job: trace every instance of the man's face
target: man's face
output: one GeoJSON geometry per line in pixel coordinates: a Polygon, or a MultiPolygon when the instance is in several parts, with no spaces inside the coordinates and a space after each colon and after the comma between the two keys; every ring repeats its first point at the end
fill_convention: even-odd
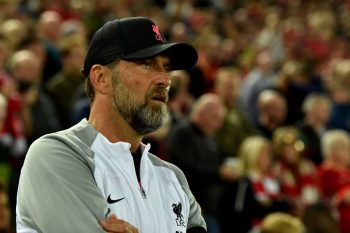
{"type": "Polygon", "coordinates": [[[167,110],[166,103],[168,100],[168,88],[170,84],[170,79],[167,73],[166,67],[168,63],[168,60],[164,60],[157,57],[152,59],[148,59],[136,62],[122,61],[118,68],[113,70],[112,78],[113,82],[113,107],[132,128],[138,133],[142,135],[155,131],[163,125],[167,110]]]}
{"type": "Polygon", "coordinates": [[[65,62],[64,64],[69,67],[69,71],[72,72],[74,72],[78,74],[80,73],[81,65],[82,64],[84,63],[84,59],[86,55],[86,49],[81,45],[77,45],[73,47],[72,47],[70,52],[68,56],[66,58],[64,62],[65,62]]]}

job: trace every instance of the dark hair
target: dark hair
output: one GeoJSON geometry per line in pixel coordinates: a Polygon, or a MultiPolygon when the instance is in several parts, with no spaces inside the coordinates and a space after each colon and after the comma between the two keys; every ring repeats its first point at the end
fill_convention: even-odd
{"type": "Polygon", "coordinates": [[[93,102],[95,98],[95,91],[90,79],[90,76],[88,76],[85,81],[85,93],[88,98],[89,98],[90,104],[90,106],[93,102]]]}

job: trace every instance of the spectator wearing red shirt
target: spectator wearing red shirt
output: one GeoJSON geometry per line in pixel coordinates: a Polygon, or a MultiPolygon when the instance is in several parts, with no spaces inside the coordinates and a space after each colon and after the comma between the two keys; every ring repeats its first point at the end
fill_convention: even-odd
{"type": "Polygon", "coordinates": [[[350,232],[350,171],[349,167],[350,159],[350,135],[345,131],[337,129],[339,130],[331,130],[325,133],[321,141],[323,156],[324,154],[325,159],[318,169],[322,198],[324,199],[336,207],[339,213],[339,221],[341,233],[346,233],[350,232]]]}
{"type": "Polygon", "coordinates": [[[317,173],[316,169],[312,162],[303,156],[304,144],[299,138],[300,137],[300,133],[296,127],[290,126],[285,126],[275,129],[273,136],[273,141],[276,158],[274,166],[274,170],[279,180],[281,187],[281,193],[293,202],[295,209],[293,210],[294,214],[301,214],[305,206],[315,203],[319,198],[319,191],[317,173]]]}
{"type": "Polygon", "coordinates": [[[227,186],[222,196],[220,204],[220,216],[222,227],[222,233],[236,232],[239,233],[245,233],[254,227],[259,225],[262,220],[267,214],[278,211],[288,212],[290,207],[289,203],[283,199],[277,177],[273,175],[271,167],[272,158],[271,141],[262,136],[248,136],[242,143],[239,148],[238,156],[239,160],[235,162],[235,168],[237,171],[241,170],[242,176],[238,181],[227,186]]]}

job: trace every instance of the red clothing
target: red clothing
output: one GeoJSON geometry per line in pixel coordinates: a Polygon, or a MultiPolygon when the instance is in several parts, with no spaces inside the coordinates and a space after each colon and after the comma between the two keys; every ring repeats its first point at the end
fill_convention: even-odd
{"type": "Polygon", "coordinates": [[[260,202],[270,202],[276,200],[280,195],[280,187],[277,178],[272,176],[273,175],[265,175],[261,177],[250,177],[250,182],[251,180],[253,190],[255,194],[255,198],[260,202]]]}
{"type": "Polygon", "coordinates": [[[316,169],[312,163],[308,160],[302,159],[296,167],[292,167],[282,162],[277,162],[274,169],[278,178],[280,182],[281,188],[281,193],[295,201],[303,206],[314,203],[318,200],[319,196],[319,190],[318,179],[316,169]]]}
{"type": "Polygon", "coordinates": [[[350,203],[345,200],[345,195],[349,196],[350,190],[350,169],[341,169],[326,161],[318,167],[318,173],[320,181],[321,193],[323,198],[329,201],[333,200],[338,210],[339,214],[339,221],[341,233],[350,233],[350,203]]]}
{"type": "MultiPolygon", "coordinates": [[[[24,128],[24,124],[22,119],[20,115],[21,107],[21,97],[19,93],[14,91],[7,97],[7,109],[4,127],[0,129],[0,137],[1,143],[6,144],[5,146],[10,147],[9,155],[11,158],[11,162],[13,167],[21,167],[21,161],[17,158],[21,158],[25,155],[27,148],[27,142],[25,137],[24,128]]],[[[0,74],[0,89],[6,88],[5,84],[9,81],[10,77],[5,74],[0,74]]]]}

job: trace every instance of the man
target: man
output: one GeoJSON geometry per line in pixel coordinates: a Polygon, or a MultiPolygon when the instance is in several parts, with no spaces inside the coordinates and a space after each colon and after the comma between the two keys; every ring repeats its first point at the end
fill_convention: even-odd
{"type": "Polygon", "coordinates": [[[258,101],[258,108],[259,110],[257,118],[256,126],[261,133],[267,138],[272,139],[272,135],[275,129],[284,124],[286,118],[287,112],[287,106],[285,98],[277,91],[272,89],[268,89],[263,91],[259,94],[258,101]]]}
{"type": "Polygon", "coordinates": [[[30,143],[44,134],[51,133],[56,131],[62,129],[57,114],[56,110],[53,106],[53,103],[51,99],[41,88],[41,65],[40,60],[36,54],[29,50],[20,50],[15,52],[11,58],[9,64],[9,68],[10,74],[16,82],[21,101],[20,106],[20,114],[24,124],[24,129],[28,142],[30,143]]]}
{"type": "Polygon", "coordinates": [[[188,44],[166,42],[155,23],[146,18],[139,17],[109,21],[93,35],[84,64],[83,72],[87,79],[87,94],[91,101],[91,113],[88,121],[84,120],[67,130],[42,137],[34,143],[29,150],[22,171],[18,193],[17,212],[17,232],[108,232],[173,232],[206,232],[206,227],[202,216],[200,207],[192,195],[184,175],[178,168],[157,158],[148,152],[150,148],[141,142],[144,135],[157,129],[162,125],[166,109],[167,94],[170,83],[168,71],[178,69],[188,68],[196,63],[197,54],[194,48],[188,44]]]}
{"type": "Polygon", "coordinates": [[[237,176],[234,169],[222,163],[217,144],[214,137],[216,132],[221,126],[225,117],[225,108],[219,96],[215,94],[204,94],[195,101],[191,110],[190,120],[179,124],[171,131],[167,141],[167,155],[169,160],[181,168],[188,177],[188,180],[194,194],[203,208],[204,216],[208,225],[208,232],[220,232],[220,228],[217,217],[218,211],[217,205],[220,197],[222,187],[219,181],[226,180],[235,180],[237,176]]]}
{"type": "Polygon", "coordinates": [[[61,70],[62,67],[60,53],[58,46],[58,44],[60,37],[60,29],[62,25],[62,18],[58,12],[52,11],[45,11],[40,14],[37,25],[36,30],[37,35],[41,39],[44,46],[45,52],[45,58],[44,62],[42,80],[44,84],[54,76],[57,73],[61,70]]]}
{"type": "Polygon", "coordinates": [[[223,102],[227,110],[224,122],[218,131],[216,135],[217,141],[223,157],[237,157],[238,149],[243,140],[247,137],[257,133],[257,131],[253,125],[250,118],[244,111],[240,102],[238,98],[240,90],[240,74],[239,70],[229,66],[220,68],[216,73],[215,86],[215,92],[219,95],[223,102]]]}
{"type": "Polygon", "coordinates": [[[304,118],[296,124],[301,133],[303,141],[305,145],[304,156],[308,158],[316,165],[320,165],[323,161],[323,157],[321,151],[321,138],[323,134],[327,131],[327,124],[330,118],[332,105],[331,101],[329,97],[325,95],[317,93],[312,93],[305,98],[303,103],[302,108],[304,114],[304,118]]]}
{"type": "Polygon", "coordinates": [[[72,126],[70,115],[73,108],[74,101],[81,88],[83,82],[83,78],[80,73],[81,65],[84,60],[86,54],[86,50],[85,41],[83,37],[77,36],[70,36],[61,40],[60,47],[60,51],[62,59],[62,70],[56,74],[47,82],[45,87],[47,91],[52,98],[57,109],[60,113],[60,120],[62,124],[65,128],[72,126]]]}

